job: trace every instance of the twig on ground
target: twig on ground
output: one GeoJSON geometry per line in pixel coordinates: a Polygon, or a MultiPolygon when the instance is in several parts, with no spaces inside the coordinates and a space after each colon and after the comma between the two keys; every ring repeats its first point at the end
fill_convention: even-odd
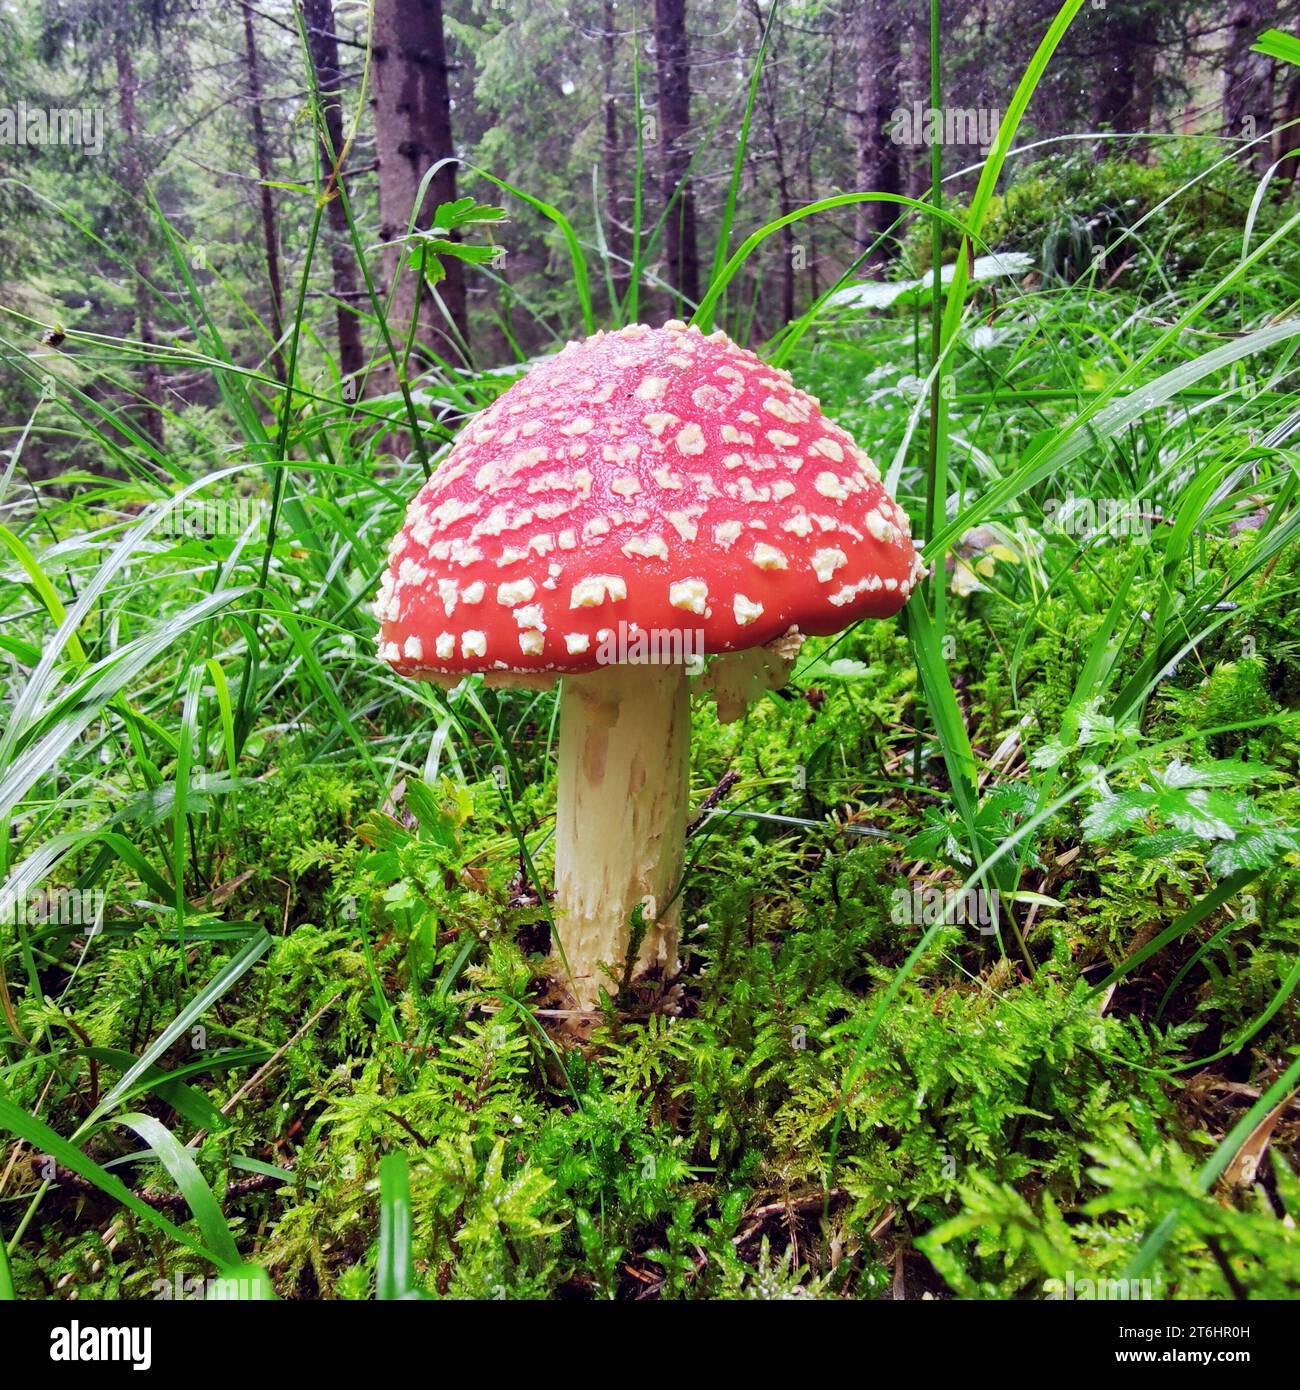
{"type": "Polygon", "coordinates": [[[685,834],[687,839],[692,837],[708,819],[711,812],[740,779],[740,773],[728,770],[711,792],[705,797],[695,818],[688,824],[685,834]]]}

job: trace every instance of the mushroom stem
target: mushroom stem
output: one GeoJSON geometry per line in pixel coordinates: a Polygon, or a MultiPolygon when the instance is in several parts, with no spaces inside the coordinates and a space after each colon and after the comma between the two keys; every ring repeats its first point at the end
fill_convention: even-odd
{"type": "Polygon", "coordinates": [[[569,966],[571,987],[581,1009],[595,1008],[601,989],[613,994],[617,986],[600,967],[607,963],[617,980],[623,973],[634,909],[641,903],[647,929],[637,956],[634,977],[656,970],[665,977],[676,969],[680,897],[668,905],[682,874],[687,809],[690,729],[686,671],[682,665],[611,665],[589,674],[565,678],[561,698],[556,845],[556,925],[569,966]]]}

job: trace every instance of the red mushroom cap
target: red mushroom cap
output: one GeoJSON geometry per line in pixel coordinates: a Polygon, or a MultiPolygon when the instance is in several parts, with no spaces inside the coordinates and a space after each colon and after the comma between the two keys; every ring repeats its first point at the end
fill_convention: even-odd
{"type": "Polygon", "coordinates": [[[602,646],[614,632],[702,632],[702,653],[727,652],[765,644],[796,628],[804,634],[830,635],[865,617],[888,617],[902,608],[922,572],[905,513],[886,495],[873,462],[790,378],[718,332],[706,336],[673,320],[659,330],[637,325],[572,344],[535,367],[468,426],[407,511],[375,604],[382,657],[405,676],[478,672],[581,673],[603,665],[602,646]]]}

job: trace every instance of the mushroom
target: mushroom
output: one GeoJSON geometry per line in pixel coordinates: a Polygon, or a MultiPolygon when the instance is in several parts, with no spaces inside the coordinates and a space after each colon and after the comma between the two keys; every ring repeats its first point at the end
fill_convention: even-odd
{"type": "Polygon", "coordinates": [[[483,673],[487,684],[547,687],[562,676],[555,853],[555,921],[575,1000],[588,1010],[621,979],[634,925],[645,925],[633,976],[675,973],[688,793],[689,751],[688,671],[711,656],[708,677],[724,720],[737,717],[757,694],[783,683],[803,635],[831,635],[860,619],[898,612],[923,573],[905,513],[887,496],[871,459],[790,378],[726,337],[671,321],[658,330],[638,324],[576,342],[539,364],[469,424],[407,511],[375,603],[381,657],[402,675],[452,685],[469,673],[483,673]]]}

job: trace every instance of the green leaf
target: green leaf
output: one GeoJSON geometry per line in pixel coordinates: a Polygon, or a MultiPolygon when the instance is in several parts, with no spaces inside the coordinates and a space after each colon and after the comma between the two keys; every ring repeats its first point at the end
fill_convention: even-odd
{"type": "Polygon", "coordinates": [[[901,617],[909,639],[951,784],[958,810],[965,822],[973,822],[975,813],[976,760],[933,619],[922,603],[915,603],[904,608],[901,617]]]}
{"type": "MultiPolygon", "coordinates": [[[[178,1113],[198,1127],[210,1130],[220,1130],[228,1127],[229,1122],[205,1094],[177,1079],[162,1068],[151,1066],[142,1074],[139,1081],[123,1096],[123,1100],[152,1092],[178,1113]]],[[[136,1065],[136,1057],[131,1053],[121,1049],[91,1047],[73,1049],[74,1055],[83,1055],[126,1072],[136,1065]]],[[[257,1054],[264,1058],[268,1054],[259,1049],[257,1054]]]]}
{"type": "Polygon", "coordinates": [[[6,1098],[0,1095],[0,1127],[26,1141],[39,1154],[47,1155],[64,1167],[76,1173],[172,1240],[196,1253],[220,1270],[226,1268],[220,1256],[189,1235],[136,1196],[118,1179],[89,1158],[76,1146],[6,1098]]]}
{"type": "Polygon", "coordinates": [[[1260,827],[1241,834],[1234,839],[1217,844],[1207,859],[1207,867],[1217,876],[1226,876],[1248,870],[1261,870],[1279,864],[1285,855],[1300,850],[1300,831],[1281,827],[1260,827]]]}
{"type": "Polygon", "coordinates": [[[1162,773],[1153,774],[1153,781],[1169,789],[1219,787],[1254,784],[1260,782],[1278,780],[1279,774],[1267,765],[1218,759],[1207,764],[1188,765],[1175,758],[1162,773]]]}
{"type": "Polygon", "coordinates": [[[424,782],[412,778],[407,780],[405,796],[407,803],[418,823],[421,837],[449,850],[455,847],[458,822],[454,809],[430,787],[424,782]]]}
{"type": "Polygon", "coordinates": [[[241,1258],[223,1214],[192,1155],[159,1120],[143,1113],[133,1112],[116,1117],[114,1121],[134,1130],[150,1148],[176,1184],[190,1209],[209,1248],[215,1252],[224,1268],[236,1268],[241,1264],[241,1258]]]}
{"type": "Polygon", "coordinates": [[[506,219],[506,210],[502,207],[479,203],[472,197],[465,197],[439,205],[430,224],[434,229],[451,230],[478,223],[496,223],[506,219]]]}
{"type": "Polygon", "coordinates": [[[445,271],[441,264],[442,258],[449,257],[475,265],[490,264],[499,253],[497,247],[456,242],[421,235],[410,239],[406,260],[411,270],[418,271],[423,267],[425,278],[435,284],[445,277],[445,271]]]}
{"type": "Polygon", "coordinates": [[[1251,50],[1293,65],[1300,65],[1300,38],[1274,28],[1268,30],[1257,39],[1251,50]]]}
{"type": "Polygon", "coordinates": [[[403,1154],[390,1154],[380,1160],[380,1209],[377,1278],[377,1298],[382,1301],[429,1298],[416,1284],[412,1245],[413,1223],[409,1186],[407,1157],[403,1154]]]}
{"type": "Polygon", "coordinates": [[[1241,827],[1250,821],[1251,813],[1248,799],[1200,788],[1187,791],[1167,793],[1159,798],[1157,811],[1176,829],[1203,839],[1233,839],[1241,827]]]}
{"type": "Polygon", "coordinates": [[[1104,797],[1093,806],[1083,819],[1083,832],[1087,839],[1107,839],[1140,825],[1151,812],[1156,802],[1156,794],[1151,792],[1128,792],[1121,795],[1104,797]]]}
{"type": "Polygon", "coordinates": [[[1197,836],[1182,832],[1170,830],[1162,830],[1141,838],[1131,846],[1130,852],[1140,860],[1167,859],[1197,846],[1200,842],[1197,836]]]}

